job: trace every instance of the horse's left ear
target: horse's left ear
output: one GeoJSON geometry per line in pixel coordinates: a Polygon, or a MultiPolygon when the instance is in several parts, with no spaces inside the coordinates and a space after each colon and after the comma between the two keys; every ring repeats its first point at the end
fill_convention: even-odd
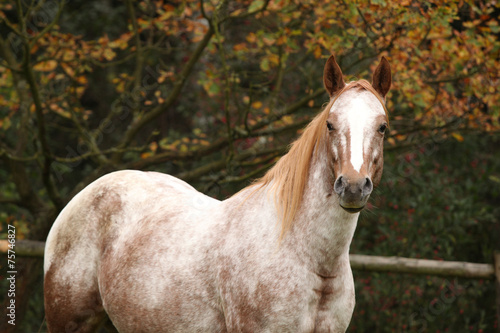
{"type": "Polygon", "coordinates": [[[375,70],[373,76],[372,81],[372,85],[375,90],[380,94],[382,98],[386,98],[385,97],[390,88],[392,79],[391,76],[391,72],[390,65],[386,58],[382,57],[381,61],[375,70]]]}

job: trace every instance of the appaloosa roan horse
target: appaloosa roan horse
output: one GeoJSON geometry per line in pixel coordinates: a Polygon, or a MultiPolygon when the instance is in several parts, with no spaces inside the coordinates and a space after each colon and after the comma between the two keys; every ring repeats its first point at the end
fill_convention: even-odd
{"type": "Polygon", "coordinates": [[[291,148],[263,178],[226,200],[219,201],[198,192],[188,184],[171,176],[154,172],[120,171],[102,177],[76,195],[57,218],[47,239],[44,264],[45,278],[44,284],[46,319],[50,332],[94,332],[109,318],[119,332],[344,332],[349,324],[355,303],[354,286],[348,253],[359,214],[381,177],[383,164],[383,140],[388,121],[384,100],[392,82],[389,62],[384,57],[374,72],[372,85],[363,80],[344,84],[341,71],[333,56],[327,60],[324,72],[324,85],[330,96],[330,103],[309,125],[291,148]]]}

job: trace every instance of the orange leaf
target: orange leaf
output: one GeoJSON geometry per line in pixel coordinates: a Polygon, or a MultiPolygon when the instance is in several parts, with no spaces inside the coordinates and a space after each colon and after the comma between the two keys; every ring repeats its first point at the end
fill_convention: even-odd
{"type": "Polygon", "coordinates": [[[316,59],[319,59],[321,57],[322,53],[321,47],[318,45],[317,45],[314,51],[314,55],[316,59]]]}
{"type": "Polygon", "coordinates": [[[458,133],[454,132],[453,131],[452,135],[457,141],[461,142],[465,141],[464,140],[463,136],[458,133]]]}

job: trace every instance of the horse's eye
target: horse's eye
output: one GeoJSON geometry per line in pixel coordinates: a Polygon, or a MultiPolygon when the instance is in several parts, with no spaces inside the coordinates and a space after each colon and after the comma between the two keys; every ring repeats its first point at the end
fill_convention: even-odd
{"type": "Polygon", "coordinates": [[[326,122],[327,126],[327,127],[329,131],[333,131],[334,129],[333,125],[328,121],[326,122]]]}
{"type": "Polygon", "coordinates": [[[381,125],[380,126],[378,130],[381,134],[384,134],[387,128],[387,124],[385,123],[381,125]]]}

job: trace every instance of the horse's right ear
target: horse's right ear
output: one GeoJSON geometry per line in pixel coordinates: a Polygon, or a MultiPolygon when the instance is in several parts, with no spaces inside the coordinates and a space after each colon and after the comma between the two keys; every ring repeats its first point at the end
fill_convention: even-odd
{"type": "Polygon", "coordinates": [[[324,74],[323,79],[325,88],[329,95],[331,97],[341,90],[345,85],[342,72],[333,55],[331,55],[327,61],[324,68],[324,74]]]}

